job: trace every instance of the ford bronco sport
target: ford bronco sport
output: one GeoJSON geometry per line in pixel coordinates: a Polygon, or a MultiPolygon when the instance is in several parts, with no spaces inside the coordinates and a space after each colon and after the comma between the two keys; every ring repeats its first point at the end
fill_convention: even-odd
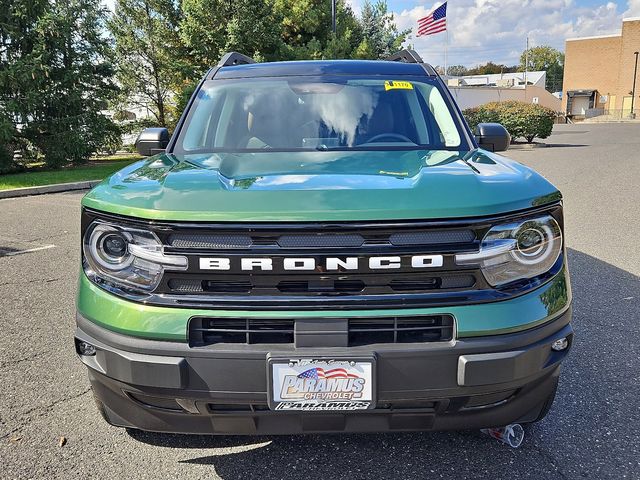
{"type": "Polygon", "coordinates": [[[111,425],[152,431],[215,434],[265,434],[482,428],[542,420],[554,400],[561,363],[572,345],[571,298],[564,241],[561,193],[529,168],[494,153],[508,148],[510,136],[499,124],[481,124],[472,134],[441,77],[412,51],[403,51],[386,61],[316,61],[260,63],[237,53],[228,54],[203,78],[170,138],[166,129],[146,129],[138,138],[137,149],[149,158],[128,166],[96,186],[82,201],[82,263],[77,304],[76,351],[87,369],[99,411],[111,425]]]}

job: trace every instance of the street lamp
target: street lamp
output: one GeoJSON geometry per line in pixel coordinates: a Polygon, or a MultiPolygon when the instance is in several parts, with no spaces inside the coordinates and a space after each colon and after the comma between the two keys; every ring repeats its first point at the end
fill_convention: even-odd
{"type": "Polygon", "coordinates": [[[632,96],[631,103],[631,118],[635,118],[634,108],[634,104],[636,88],[636,82],[638,63],[638,56],[640,52],[636,51],[635,53],[634,51],[635,59],[635,64],[633,82],[632,96]]]}

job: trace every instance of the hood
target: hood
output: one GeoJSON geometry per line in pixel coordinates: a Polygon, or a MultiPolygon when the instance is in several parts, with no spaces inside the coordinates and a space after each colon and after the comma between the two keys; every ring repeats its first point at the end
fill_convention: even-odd
{"type": "Polygon", "coordinates": [[[484,216],[516,211],[556,201],[561,198],[556,188],[528,167],[495,154],[480,150],[466,152],[414,151],[357,151],[226,153],[187,155],[162,154],[133,164],[107,178],[83,198],[83,205],[98,210],[143,218],[163,220],[240,222],[249,221],[332,221],[437,219],[484,216]]]}

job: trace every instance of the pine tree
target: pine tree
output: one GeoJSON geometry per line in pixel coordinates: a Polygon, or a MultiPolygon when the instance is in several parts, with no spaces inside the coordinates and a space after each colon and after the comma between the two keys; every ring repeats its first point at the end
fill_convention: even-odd
{"type": "Polygon", "coordinates": [[[15,0],[1,13],[0,30],[0,129],[2,137],[10,136],[11,149],[19,148],[33,156],[43,156],[48,165],[59,166],[69,162],[82,162],[108,142],[115,142],[119,137],[117,128],[102,112],[116,89],[111,80],[113,72],[110,61],[110,46],[103,34],[106,11],[99,0],[68,0],[64,2],[52,2],[45,0],[15,0]]]}
{"type": "Polygon", "coordinates": [[[358,58],[373,59],[383,58],[392,54],[401,49],[402,44],[408,37],[411,31],[410,29],[399,32],[395,24],[393,14],[388,12],[387,2],[383,0],[379,0],[373,5],[370,0],[366,0],[362,8],[360,23],[362,30],[363,39],[353,55],[358,58]]]}
{"type": "Polygon", "coordinates": [[[350,58],[354,50],[362,40],[361,25],[350,7],[342,0],[337,1],[337,31],[335,35],[332,31],[331,12],[330,0],[275,0],[274,7],[276,13],[280,20],[283,46],[279,55],[281,59],[299,59],[350,58]]]}

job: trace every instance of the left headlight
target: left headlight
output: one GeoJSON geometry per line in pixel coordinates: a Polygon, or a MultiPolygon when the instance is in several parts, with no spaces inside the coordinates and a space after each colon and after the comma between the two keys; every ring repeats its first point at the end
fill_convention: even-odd
{"type": "Polygon", "coordinates": [[[562,231],[557,221],[550,215],[537,217],[492,227],[487,233],[481,243],[480,252],[456,254],[456,263],[460,265],[474,265],[480,268],[488,283],[495,287],[519,280],[533,278],[550,270],[558,259],[562,251],[562,231]]]}
{"type": "Polygon", "coordinates": [[[178,270],[186,270],[188,265],[187,257],[182,256],[165,254],[163,246],[155,234],[149,231],[121,226],[100,221],[94,221],[87,229],[83,238],[84,269],[87,275],[93,282],[123,289],[137,291],[142,293],[154,290],[160,282],[165,269],[178,270]]]}

